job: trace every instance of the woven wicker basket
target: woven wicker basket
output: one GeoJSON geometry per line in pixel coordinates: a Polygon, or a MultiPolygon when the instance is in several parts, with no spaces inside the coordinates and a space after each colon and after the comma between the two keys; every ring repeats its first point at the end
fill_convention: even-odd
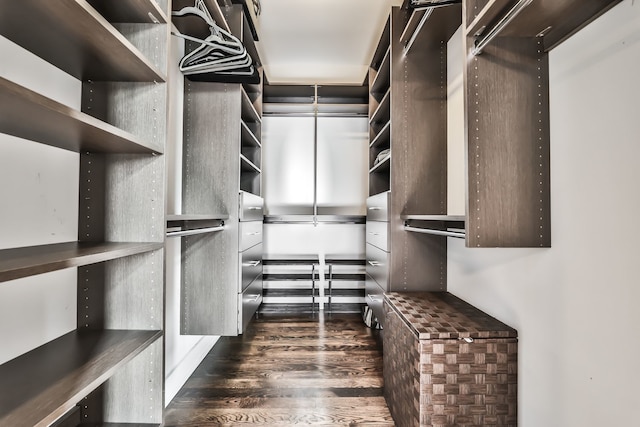
{"type": "Polygon", "coordinates": [[[384,368],[385,396],[397,426],[517,426],[517,331],[449,293],[437,293],[385,293],[384,368]]]}

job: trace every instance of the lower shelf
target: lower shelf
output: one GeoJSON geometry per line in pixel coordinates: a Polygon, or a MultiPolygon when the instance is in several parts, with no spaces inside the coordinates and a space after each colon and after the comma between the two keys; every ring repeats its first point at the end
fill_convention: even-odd
{"type": "Polygon", "coordinates": [[[111,377],[122,366],[139,354],[162,336],[162,331],[115,330],[84,331],[75,330],[0,366],[0,426],[34,425],[49,425],[72,408],[83,398],[111,377]]]}

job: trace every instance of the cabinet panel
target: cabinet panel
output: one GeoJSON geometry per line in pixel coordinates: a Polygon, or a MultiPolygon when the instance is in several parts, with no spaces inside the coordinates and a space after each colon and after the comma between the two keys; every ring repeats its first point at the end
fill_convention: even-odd
{"type": "Polygon", "coordinates": [[[378,322],[384,326],[385,322],[385,318],[383,308],[383,297],[384,291],[372,277],[367,274],[365,280],[365,290],[366,302],[373,312],[374,316],[377,318],[378,322]]]}
{"type": "Polygon", "coordinates": [[[240,278],[239,283],[240,287],[239,292],[243,292],[248,285],[252,283],[257,276],[262,272],[262,244],[258,244],[244,251],[240,255],[240,278]]]}
{"type": "Polygon", "coordinates": [[[262,302],[263,292],[263,283],[262,276],[260,273],[257,278],[251,283],[239,297],[239,305],[241,312],[238,317],[239,323],[238,327],[240,332],[244,332],[248,324],[262,302]]]}
{"type": "Polygon", "coordinates": [[[240,241],[239,243],[240,251],[244,251],[262,242],[263,236],[263,225],[262,221],[252,221],[248,222],[239,222],[239,237],[240,241]]]}
{"type": "Polygon", "coordinates": [[[389,209],[391,192],[386,192],[367,198],[367,220],[384,221],[389,221],[390,214],[389,209]]]}
{"type": "Polygon", "coordinates": [[[375,280],[384,291],[389,290],[389,253],[378,248],[370,244],[366,244],[366,258],[367,262],[366,269],[366,273],[375,280]]]}
{"type": "Polygon", "coordinates": [[[385,222],[371,221],[367,221],[366,226],[366,242],[378,248],[386,251],[390,251],[389,245],[389,241],[388,237],[389,231],[389,223],[385,222]]]}

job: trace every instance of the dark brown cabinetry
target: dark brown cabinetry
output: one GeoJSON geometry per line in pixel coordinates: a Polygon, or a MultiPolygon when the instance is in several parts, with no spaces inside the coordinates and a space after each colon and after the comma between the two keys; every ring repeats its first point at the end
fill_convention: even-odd
{"type": "Polygon", "coordinates": [[[49,425],[82,402],[80,412],[82,422],[161,424],[163,408],[163,377],[164,277],[163,273],[164,215],[164,160],[162,155],[165,146],[167,102],[166,76],[169,29],[167,1],[125,0],[117,2],[69,0],[50,2],[27,0],[19,2],[2,0],[0,4],[0,35],[82,81],[81,111],[77,111],[5,79],[0,79],[0,132],[54,147],[79,153],[78,240],[74,242],[0,250],[0,283],[72,267],[77,268],[77,328],[0,366],[0,426],[49,425]]]}
{"type": "MultiPolygon", "coordinates": [[[[187,214],[220,214],[225,216],[224,230],[204,236],[191,236],[182,239],[181,333],[191,335],[240,335],[262,301],[262,237],[263,203],[261,196],[261,148],[262,84],[250,84],[192,81],[185,79],[185,90],[182,211],[187,214]]],[[[229,27],[231,32],[242,41],[256,66],[261,65],[243,8],[240,4],[219,6],[212,1],[212,13],[221,27],[229,27]]],[[[185,32],[197,31],[183,22],[178,25],[185,32]]]]}

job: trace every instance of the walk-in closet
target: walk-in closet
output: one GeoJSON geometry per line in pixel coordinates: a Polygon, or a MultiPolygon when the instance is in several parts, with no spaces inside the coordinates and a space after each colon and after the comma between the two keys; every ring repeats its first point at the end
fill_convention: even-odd
{"type": "Polygon", "coordinates": [[[635,271],[640,233],[631,224],[640,208],[639,183],[640,4],[634,0],[0,0],[0,427],[57,427],[138,426],[189,427],[258,425],[595,427],[640,425],[631,408],[639,406],[637,362],[640,289],[635,271]]]}

